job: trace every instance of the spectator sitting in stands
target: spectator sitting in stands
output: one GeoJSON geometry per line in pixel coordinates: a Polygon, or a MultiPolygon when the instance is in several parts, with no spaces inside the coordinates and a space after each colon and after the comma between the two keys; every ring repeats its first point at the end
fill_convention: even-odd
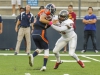
{"type": "Polygon", "coordinates": [[[12,14],[13,12],[12,16],[16,16],[15,13],[15,9],[16,1],[18,6],[20,9],[21,4],[21,0],[11,0],[12,6],[12,14]]]}

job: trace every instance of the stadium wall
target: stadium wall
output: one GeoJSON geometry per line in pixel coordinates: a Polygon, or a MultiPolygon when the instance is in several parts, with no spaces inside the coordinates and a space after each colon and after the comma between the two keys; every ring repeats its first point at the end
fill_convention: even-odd
{"type": "MultiPolygon", "coordinates": [[[[4,33],[0,34],[0,49],[4,50],[2,49],[8,49],[13,48],[14,49],[16,45],[17,39],[17,33],[15,31],[15,19],[3,19],[3,32],[4,33]]],[[[81,19],[77,19],[76,22],[76,28],[75,32],[76,32],[78,36],[77,49],[78,50],[79,50],[83,49],[83,45],[84,33],[84,24],[83,24],[81,19]]],[[[60,35],[58,32],[51,28],[50,27],[47,31],[47,35],[49,42],[49,47],[51,51],[54,47],[57,40],[59,39],[60,35]]],[[[100,43],[100,27],[99,23],[100,25],[100,20],[98,20],[96,24],[97,28],[97,35],[96,33],[97,37],[97,48],[100,49],[100,45],[99,47],[100,43]]],[[[88,48],[89,49],[93,49],[92,42],[90,38],[89,37],[88,48]]],[[[32,49],[36,49],[36,47],[32,39],[31,38],[32,42],[31,41],[32,45],[31,43],[31,49],[34,50],[32,49]]],[[[24,42],[25,41],[22,41],[21,48],[21,50],[25,49],[24,42]]]]}

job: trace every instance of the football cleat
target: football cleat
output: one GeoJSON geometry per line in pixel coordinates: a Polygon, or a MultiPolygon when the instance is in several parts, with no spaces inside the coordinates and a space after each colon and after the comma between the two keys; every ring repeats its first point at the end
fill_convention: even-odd
{"type": "Polygon", "coordinates": [[[54,65],[54,69],[56,69],[60,66],[59,65],[63,63],[61,60],[60,62],[56,62],[55,67],[54,65]]]}
{"type": "Polygon", "coordinates": [[[46,70],[46,66],[44,66],[39,70],[41,71],[45,71],[46,70]]]}
{"type": "Polygon", "coordinates": [[[31,53],[29,56],[29,64],[32,68],[33,64],[33,55],[31,53]]]}
{"type": "Polygon", "coordinates": [[[84,63],[83,62],[79,60],[79,61],[76,62],[83,68],[85,67],[84,63]]]}

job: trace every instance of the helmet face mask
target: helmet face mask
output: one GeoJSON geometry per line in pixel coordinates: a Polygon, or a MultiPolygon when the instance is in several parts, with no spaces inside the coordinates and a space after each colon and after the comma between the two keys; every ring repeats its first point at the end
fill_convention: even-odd
{"type": "Polygon", "coordinates": [[[59,21],[61,22],[67,20],[69,16],[68,17],[69,13],[67,10],[61,10],[58,15],[59,21]]]}
{"type": "Polygon", "coordinates": [[[55,5],[50,3],[51,4],[47,4],[45,8],[45,9],[49,9],[51,15],[54,15],[56,11],[55,5]]]}
{"type": "Polygon", "coordinates": [[[50,13],[49,9],[45,9],[45,12],[48,16],[50,13]]]}
{"type": "Polygon", "coordinates": [[[60,15],[59,16],[59,20],[62,21],[66,20],[66,16],[60,15]]]}

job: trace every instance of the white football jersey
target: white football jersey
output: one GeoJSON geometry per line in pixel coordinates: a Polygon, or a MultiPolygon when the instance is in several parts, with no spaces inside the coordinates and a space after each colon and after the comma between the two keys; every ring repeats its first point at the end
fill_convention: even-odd
{"type": "MultiPolygon", "coordinates": [[[[66,31],[62,31],[59,33],[63,36],[62,37],[66,38],[70,38],[76,35],[76,32],[75,34],[73,26],[74,22],[70,19],[68,19],[66,20],[61,23],[57,23],[57,27],[58,26],[62,27],[60,26],[64,26],[68,27],[67,26],[71,28],[69,29],[64,30],[66,31]]],[[[53,20],[57,20],[59,18],[57,16],[53,18],[53,20]]]]}
{"type": "MultiPolygon", "coordinates": [[[[53,20],[58,20],[58,15],[54,15],[52,19],[53,20]]],[[[58,21],[57,26],[60,26],[60,23],[58,21]]]]}

